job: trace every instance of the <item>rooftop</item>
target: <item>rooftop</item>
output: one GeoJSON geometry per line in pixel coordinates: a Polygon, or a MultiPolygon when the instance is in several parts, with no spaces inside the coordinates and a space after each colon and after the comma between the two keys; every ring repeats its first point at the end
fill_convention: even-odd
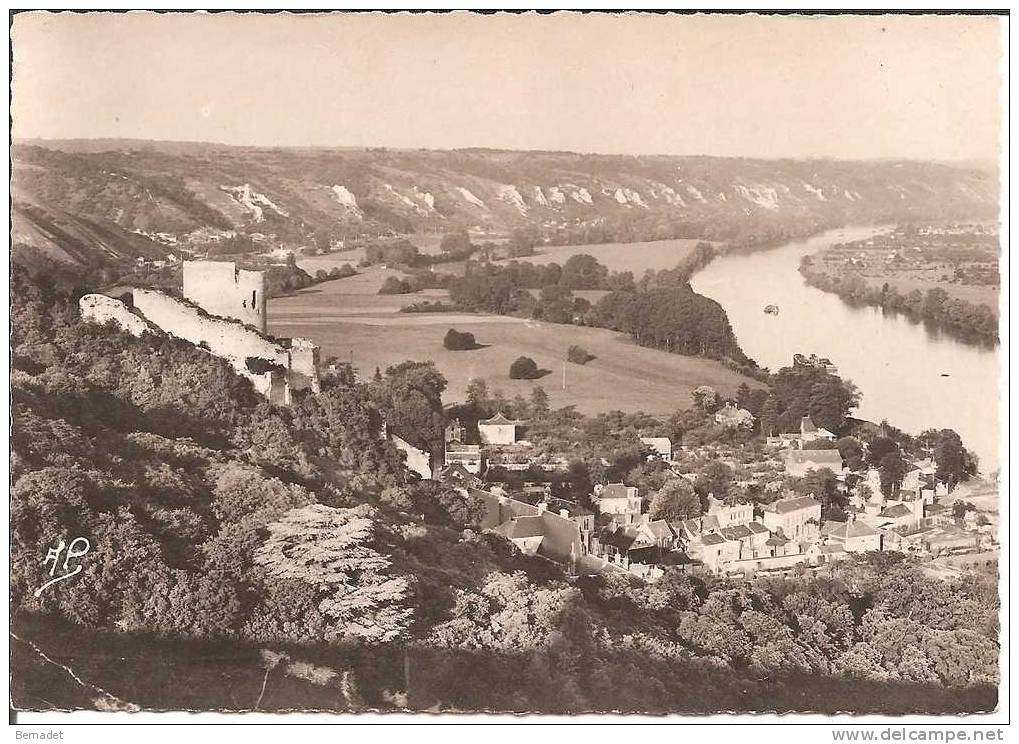
{"type": "Polygon", "coordinates": [[[727,542],[725,537],[716,533],[709,533],[700,537],[702,544],[707,545],[719,545],[727,542]]]}
{"type": "Polygon", "coordinates": [[[501,411],[499,413],[487,420],[479,420],[477,425],[515,425],[520,422],[507,418],[501,411]]]}
{"type": "Polygon", "coordinates": [[[810,496],[804,496],[780,500],[764,506],[764,510],[781,514],[785,514],[804,509],[816,507],[820,507],[821,503],[810,496]]]}
{"type": "Polygon", "coordinates": [[[859,520],[853,520],[839,525],[829,533],[831,537],[838,539],[843,539],[872,536],[881,534],[878,530],[859,520]]]}
{"type": "Polygon", "coordinates": [[[629,498],[631,488],[621,483],[612,483],[604,486],[598,495],[599,500],[600,499],[629,498]]]}
{"type": "Polygon", "coordinates": [[[790,450],[783,453],[783,457],[788,461],[798,464],[805,464],[809,463],[835,467],[837,469],[841,469],[843,465],[841,455],[837,449],[822,449],[818,450],[790,450]]]}
{"type": "Polygon", "coordinates": [[[884,517],[895,518],[912,515],[912,511],[908,507],[903,504],[897,504],[884,509],[880,512],[880,516],[884,517]]]}

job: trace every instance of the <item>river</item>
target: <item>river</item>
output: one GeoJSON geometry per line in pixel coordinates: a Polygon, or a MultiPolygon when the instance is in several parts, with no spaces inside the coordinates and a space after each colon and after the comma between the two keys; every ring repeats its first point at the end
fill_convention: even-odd
{"type": "Polygon", "coordinates": [[[854,415],[876,422],[886,419],[889,423],[914,435],[926,428],[952,428],[960,434],[965,445],[979,456],[981,473],[990,474],[999,467],[999,350],[969,345],[876,307],[851,307],[835,295],[809,286],[798,272],[800,259],[831,244],[866,238],[883,230],[877,227],[851,227],[827,232],[767,250],[729,253],[716,259],[691,279],[694,290],[722,304],[743,351],[761,365],[773,370],[790,365],[794,352],[828,357],[839,369],[839,375],[854,382],[862,394],[862,403],[854,415]],[[769,304],[779,305],[779,315],[765,314],[762,309],[769,304]]]}

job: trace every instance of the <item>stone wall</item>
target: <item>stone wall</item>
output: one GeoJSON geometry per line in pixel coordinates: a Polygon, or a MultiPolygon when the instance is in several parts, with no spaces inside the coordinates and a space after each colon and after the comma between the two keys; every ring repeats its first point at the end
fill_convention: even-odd
{"type": "Polygon", "coordinates": [[[281,365],[284,369],[290,365],[287,350],[266,338],[254,330],[236,322],[210,317],[177,299],[157,291],[141,289],[134,289],[134,308],[145,318],[168,333],[198,345],[204,345],[214,354],[228,360],[239,370],[246,369],[246,358],[257,357],[281,365]]]}
{"type": "Polygon", "coordinates": [[[150,329],[143,319],[134,314],[123,302],[102,294],[88,294],[81,297],[79,301],[80,314],[84,320],[101,325],[111,321],[124,331],[136,336],[140,336],[150,329]]]}
{"type": "Polygon", "coordinates": [[[432,479],[432,472],[431,455],[427,452],[415,447],[398,436],[393,435],[391,439],[394,445],[405,454],[407,468],[413,472],[417,473],[424,479],[432,479]]]}
{"type": "Polygon", "coordinates": [[[185,261],[183,265],[183,296],[212,315],[235,319],[244,324],[252,326],[262,333],[266,333],[266,284],[264,272],[258,271],[238,270],[233,262],[207,261],[185,261]]]}
{"type": "Polygon", "coordinates": [[[273,403],[290,404],[292,391],[307,389],[319,392],[318,362],[320,349],[307,339],[293,339],[288,347],[275,342],[237,321],[211,317],[187,303],[158,291],[135,288],[133,292],[134,312],[121,301],[102,295],[94,294],[82,296],[79,305],[83,319],[97,323],[114,322],[124,330],[137,336],[147,331],[161,331],[196,345],[229,362],[237,372],[250,380],[257,391],[273,403]],[[276,369],[251,369],[247,363],[249,358],[261,359],[276,365],[276,369]]]}
{"type": "Polygon", "coordinates": [[[309,340],[302,338],[293,338],[290,342],[289,353],[290,383],[292,388],[296,390],[311,389],[315,392],[319,392],[319,382],[320,352],[319,347],[309,340]]]}

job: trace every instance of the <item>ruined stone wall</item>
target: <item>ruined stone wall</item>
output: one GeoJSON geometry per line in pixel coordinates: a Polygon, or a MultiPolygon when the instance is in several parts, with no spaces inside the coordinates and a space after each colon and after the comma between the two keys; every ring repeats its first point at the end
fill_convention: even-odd
{"type": "Polygon", "coordinates": [[[412,445],[401,438],[395,435],[391,438],[394,445],[405,454],[407,468],[421,476],[424,480],[432,478],[431,455],[428,453],[412,445]]]}
{"type": "Polygon", "coordinates": [[[316,393],[320,390],[318,369],[319,348],[307,339],[294,339],[288,349],[237,321],[211,317],[187,303],[158,291],[142,289],[133,289],[133,310],[119,300],[104,295],[92,294],[83,296],[79,303],[82,319],[101,324],[112,321],[127,332],[140,337],[145,331],[166,333],[196,345],[229,362],[237,372],[250,380],[257,391],[273,403],[290,404],[292,391],[310,389],[316,393]],[[278,365],[278,369],[254,371],[248,367],[247,360],[253,357],[278,365]]]}
{"type": "Polygon", "coordinates": [[[88,294],[81,297],[79,301],[80,314],[84,320],[101,325],[111,321],[123,330],[135,336],[140,336],[149,329],[145,321],[136,315],[122,301],[100,294],[88,294]]]}
{"type": "Polygon", "coordinates": [[[235,319],[246,325],[251,325],[262,333],[266,333],[266,282],[264,272],[258,271],[238,270],[233,262],[205,261],[185,261],[183,265],[183,296],[212,315],[235,319]]]}
{"type": "Polygon", "coordinates": [[[240,371],[248,372],[245,361],[249,356],[265,359],[287,368],[290,362],[287,350],[237,322],[207,317],[181,301],[157,291],[136,289],[134,293],[134,306],[142,316],[168,333],[197,345],[205,345],[214,354],[228,360],[240,371]]]}
{"type": "Polygon", "coordinates": [[[320,353],[319,347],[309,340],[302,338],[292,338],[290,348],[290,380],[292,388],[296,390],[311,389],[316,393],[320,392],[319,375],[320,353]]]}

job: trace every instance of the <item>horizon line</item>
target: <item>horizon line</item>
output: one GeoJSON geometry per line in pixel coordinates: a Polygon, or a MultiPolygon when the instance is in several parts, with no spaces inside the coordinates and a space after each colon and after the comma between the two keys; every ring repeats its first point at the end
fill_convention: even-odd
{"type": "Polygon", "coordinates": [[[186,140],[107,136],[85,137],[17,137],[11,136],[11,145],[37,143],[89,143],[114,142],[206,146],[242,149],[289,150],[337,150],[360,151],[428,152],[441,153],[474,151],[485,152],[551,154],[584,156],[630,158],[709,158],[735,160],[790,161],[883,162],[929,163],[954,165],[977,164],[998,168],[1001,158],[983,157],[957,158],[922,158],[902,156],[876,156],[867,158],[824,155],[775,156],[771,157],[755,155],[720,155],[700,153],[657,153],[605,152],[555,149],[529,149],[474,145],[442,148],[419,146],[364,145],[288,144],[282,145],[260,144],[240,144],[209,140],[186,140]]]}

